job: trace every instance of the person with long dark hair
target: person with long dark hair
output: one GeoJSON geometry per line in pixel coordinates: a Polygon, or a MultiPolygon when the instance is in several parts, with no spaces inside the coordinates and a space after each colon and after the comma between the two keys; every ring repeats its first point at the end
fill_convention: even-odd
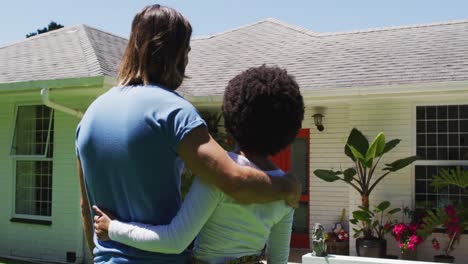
{"type": "Polygon", "coordinates": [[[192,29],[187,19],[174,9],[158,5],[146,6],[134,17],[129,41],[120,65],[119,84],[96,99],[89,107],[77,128],[76,137],[76,149],[82,199],[82,211],[85,234],[96,263],[185,263],[187,255],[181,254],[164,254],[140,250],[114,241],[99,241],[93,234],[90,204],[97,204],[125,222],[138,222],[156,225],[168,224],[180,209],[180,177],[184,164],[206,184],[212,185],[242,203],[264,203],[282,199],[292,205],[297,205],[300,189],[299,181],[290,173],[285,177],[272,177],[260,170],[236,164],[209,134],[205,123],[195,108],[175,91],[181,84],[185,76],[185,68],[188,62],[192,29]]]}

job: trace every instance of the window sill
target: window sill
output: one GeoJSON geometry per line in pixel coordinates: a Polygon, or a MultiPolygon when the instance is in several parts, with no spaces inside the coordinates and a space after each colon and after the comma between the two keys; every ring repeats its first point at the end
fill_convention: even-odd
{"type": "Polygon", "coordinates": [[[19,223],[31,224],[42,225],[48,226],[52,225],[52,221],[48,220],[29,219],[23,218],[16,218],[14,217],[10,219],[10,222],[19,223]]]}

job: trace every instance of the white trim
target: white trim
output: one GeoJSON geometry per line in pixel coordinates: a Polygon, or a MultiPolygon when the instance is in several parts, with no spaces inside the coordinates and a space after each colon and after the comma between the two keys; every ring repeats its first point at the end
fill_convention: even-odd
{"type": "MultiPolygon", "coordinates": [[[[43,155],[15,155],[11,154],[12,147],[16,129],[16,124],[18,116],[18,109],[23,106],[46,106],[39,101],[37,102],[32,102],[16,103],[14,107],[15,107],[15,112],[12,127],[12,133],[10,138],[11,142],[10,147],[10,156],[12,164],[12,184],[13,196],[11,210],[11,216],[15,218],[27,219],[36,220],[43,220],[52,221],[52,203],[53,199],[51,201],[51,215],[49,216],[32,215],[24,214],[16,214],[16,182],[17,181],[16,166],[17,161],[49,161],[53,163],[53,157],[47,157],[48,147],[50,140],[51,128],[54,116],[54,110],[52,107],[50,112],[49,121],[50,119],[49,125],[46,148],[43,155]]],[[[52,166],[52,176],[51,193],[53,198],[53,165],[52,166]]]]}
{"type": "Polygon", "coordinates": [[[83,117],[84,113],[80,111],[73,109],[70,108],[52,101],[49,98],[49,88],[48,88],[44,86],[41,90],[41,97],[43,104],[50,108],[54,110],[56,110],[75,116],[81,119],[83,117]]]}

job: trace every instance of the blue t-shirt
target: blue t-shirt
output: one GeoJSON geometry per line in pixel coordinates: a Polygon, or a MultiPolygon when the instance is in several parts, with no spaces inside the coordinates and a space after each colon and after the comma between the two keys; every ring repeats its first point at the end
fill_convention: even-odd
{"type": "MultiPolygon", "coordinates": [[[[134,87],[114,87],[94,101],[87,110],[77,129],[76,136],[77,157],[81,160],[88,199],[91,205],[95,204],[107,210],[123,221],[148,223],[155,225],[168,224],[180,208],[180,176],[184,165],[177,153],[178,145],[191,130],[205,123],[193,106],[175,92],[159,86],[138,86],[134,87]]],[[[94,240],[96,246],[94,250],[95,262],[124,263],[183,263],[186,256],[154,253],[138,250],[113,241],[107,242],[98,241],[95,235],[94,240]]]]}

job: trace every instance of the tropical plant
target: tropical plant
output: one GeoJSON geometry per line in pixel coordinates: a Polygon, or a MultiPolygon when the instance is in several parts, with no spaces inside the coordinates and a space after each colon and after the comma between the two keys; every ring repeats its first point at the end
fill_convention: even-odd
{"type": "MultiPolygon", "coordinates": [[[[461,233],[468,227],[468,209],[462,204],[455,206],[450,204],[445,206],[444,210],[439,208],[429,209],[425,211],[426,215],[423,219],[423,224],[422,228],[419,232],[419,234],[426,238],[436,229],[441,227],[445,230],[446,238],[446,242],[443,248],[444,253],[447,257],[458,243],[461,237],[461,233]]],[[[461,188],[464,192],[468,192],[468,172],[459,167],[455,169],[442,169],[438,174],[434,176],[431,183],[436,189],[445,188],[449,186],[455,186],[461,188]]],[[[432,242],[433,247],[436,251],[440,249],[440,243],[435,237],[432,242]]]]}
{"type": "Polygon", "coordinates": [[[431,184],[433,186],[437,189],[445,188],[446,187],[450,185],[460,187],[464,192],[468,192],[466,188],[467,186],[468,188],[468,170],[464,170],[460,167],[455,168],[457,169],[442,169],[437,175],[433,177],[431,184]]]}
{"type": "Polygon", "coordinates": [[[349,135],[347,142],[344,149],[345,154],[353,161],[354,166],[343,170],[328,170],[318,169],[313,172],[319,178],[328,182],[333,182],[339,180],[344,181],[358,191],[361,196],[362,207],[369,208],[369,197],[371,193],[382,180],[391,173],[399,170],[413,163],[417,158],[413,156],[397,160],[387,164],[382,168],[382,172],[379,176],[375,176],[377,168],[382,157],[394,148],[400,143],[401,139],[394,139],[387,142],[386,143],[384,133],[380,132],[370,144],[366,137],[357,129],[353,128],[349,135]]]}
{"type": "Polygon", "coordinates": [[[389,209],[391,205],[389,201],[384,201],[377,205],[371,210],[368,208],[363,206],[359,206],[360,210],[353,211],[353,219],[350,220],[351,223],[358,226],[357,228],[353,228],[355,238],[362,237],[365,239],[371,239],[373,238],[384,239],[386,233],[390,232],[392,225],[395,221],[391,217],[396,213],[402,210],[398,208],[389,209]]]}
{"type": "MultiPolygon", "coordinates": [[[[418,232],[423,238],[427,238],[433,231],[436,228],[442,227],[445,231],[446,239],[443,248],[444,255],[449,256],[451,251],[453,251],[458,244],[460,240],[462,232],[468,227],[467,223],[461,219],[459,213],[456,208],[452,205],[448,205],[443,209],[438,208],[431,210],[427,210],[426,213],[427,214],[423,219],[423,228],[418,232]]],[[[432,241],[432,245],[435,250],[440,250],[440,241],[435,237],[432,241]]]]}
{"type": "Polygon", "coordinates": [[[392,228],[392,234],[397,242],[401,252],[403,254],[409,250],[414,251],[416,250],[417,245],[421,244],[424,240],[422,236],[418,234],[418,230],[422,228],[422,220],[420,211],[413,211],[408,206],[403,209],[403,217],[402,221],[395,224],[392,228]]]}

